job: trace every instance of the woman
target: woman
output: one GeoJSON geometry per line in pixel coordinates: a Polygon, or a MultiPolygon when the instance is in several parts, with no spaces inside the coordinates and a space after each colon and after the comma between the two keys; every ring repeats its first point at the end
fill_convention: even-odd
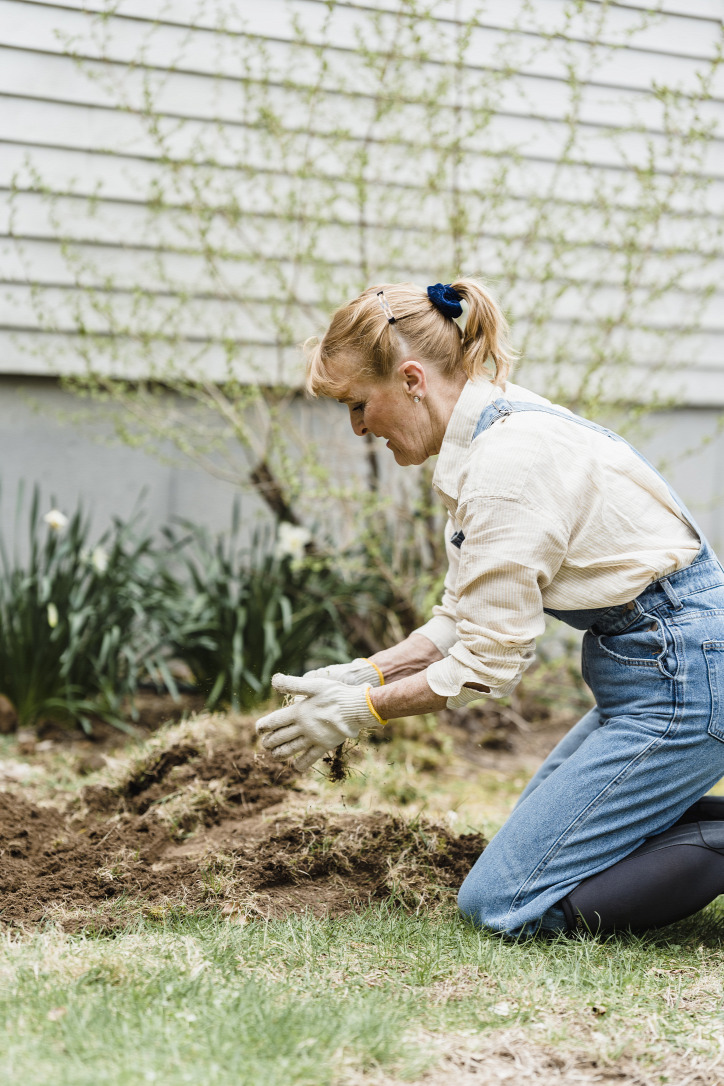
{"type": "Polygon", "coordinates": [[[690,515],[654,469],[622,438],[507,380],[512,360],[503,313],[480,283],[467,279],[425,290],[407,283],[372,288],[336,312],[324,339],[309,350],[308,389],[347,404],[355,434],[383,437],[399,465],[418,464],[439,453],[432,485],[448,510],[446,542],[449,565],[443,597],[431,620],[400,644],[364,660],[274,680],[277,691],[303,697],[258,721],[264,747],[304,769],[344,740],[394,717],[460,706],[482,695],[508,696],[531,661],[546,612],[584,631],[583,673],[597,704],[562,740],[526,788],[508,821],[482,854],[460,890],[459,907],[473,922],[515,935],[545,930],[644,928],[667,923],[697,911],[724,889],[724,813],[721,801],[700,797],[724,775],[724,571],[690,515]],[[464,300],[468,309],[464,332],[457,324],[464,300]]]}

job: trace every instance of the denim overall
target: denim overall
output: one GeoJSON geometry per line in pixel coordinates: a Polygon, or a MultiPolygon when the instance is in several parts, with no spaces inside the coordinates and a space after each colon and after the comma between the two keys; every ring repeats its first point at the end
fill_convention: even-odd
{"type": "MultiPolygon", "coordinates": [[[[465,880],[457,898],[461,911],[476,923],[514,935],[567,928],[559,902],[583,880],[616,864],[649,838],[666,830],[724,775],[724,570],[682,502],[671,492],[679,508],[702,542],[699,552],[690,566],[652,582],[630,603],[588,610],[545,611],[584,633],[582,653],[583,675],[597,703],[562,739],[524,790],[510,818],[489,844],[465,880]]],[[[499,399],[482,411],[473,439],[501,418],[518,411],[542,411],[624,442],[619,436],[587,420],[544,405],[499,399]]]]}

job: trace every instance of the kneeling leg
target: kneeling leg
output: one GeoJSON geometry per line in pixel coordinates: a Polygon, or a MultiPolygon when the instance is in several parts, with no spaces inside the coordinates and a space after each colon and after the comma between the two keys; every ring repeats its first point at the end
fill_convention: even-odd
{"type": "Polygon", "coordinates": [[[706,794],[686,810],[679,820],[679,824],[686,822],[707,821],[715,821],[724,820],[724,796],[706,794]]]}
{"type": "Polygon", "coordinates": [[[724,822],[720,821],[678,822],[664,833],[651,838],[627,857],[605,870],[584,880],[560,902],[570,930],[587,930],[591,932],[621,930],[643,930],[663,926],[694,914],[724,892],[724,822]]]}

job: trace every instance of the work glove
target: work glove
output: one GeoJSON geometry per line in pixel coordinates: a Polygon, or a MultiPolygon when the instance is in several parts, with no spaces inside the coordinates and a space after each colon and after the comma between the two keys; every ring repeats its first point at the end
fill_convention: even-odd
{"type": "Polygon", "coordinates": [[[335,664],[308,671],[304,674],[303,679],[318,678],[325,678],[350,685],[359,685],[379,687],[384,684],[380,670],[364,658],[357,658],[347,663],[335,664]]]}
{"type": "Polygon", "coordinates": [[[276,674],[271,683],[279,693],[298,697],[293,703],[259,719],[256,725],[257,734],[261,736],[262,745],[276,758],[296,758],[294,766],[297,771],[306,770],[315,762],[349,738],[356,738],[362,728],[376,728],[385,722],[371,710],[367,694],[369,687],[351,686],[345,683],[323,678],[298,677],[276,674]]]}

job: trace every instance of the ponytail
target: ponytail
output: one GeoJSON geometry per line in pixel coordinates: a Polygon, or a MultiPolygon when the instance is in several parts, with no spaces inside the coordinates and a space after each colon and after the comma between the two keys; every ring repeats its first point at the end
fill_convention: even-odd
{"type": "Polygon", "coordinates": [[[482,376],[489,376],[488,363],[492,363],[494,369],[492,383],[503,386],[517,357],[517,353],[509,342],[509,329],[506,319],[494,297],[475,279],[463,278],[451,284],[467,305],[468,311],[462,339],[462,364],[468,378],[474,380],[482,376]]]}

